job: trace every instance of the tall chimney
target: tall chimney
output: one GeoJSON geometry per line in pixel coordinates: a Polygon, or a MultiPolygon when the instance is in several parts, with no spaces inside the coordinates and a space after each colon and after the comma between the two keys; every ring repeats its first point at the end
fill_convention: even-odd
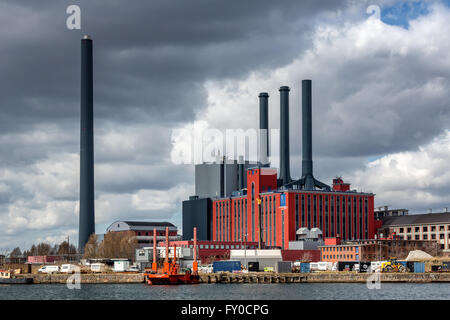
{"type": "Polygon", "coordinates": [[[268,142],[268,100],[269,96],[267,92],[263,92],[259,94],[259,104],[260,102],[259,108],[260,122],[259,120],[260,127],[259,125],[260,130],[259,141],[259,161],[262,166],[267,166],[268,164],[269,147],[268,142]]]}
{"type": "Polygon", "coordinates": [[[305,190],[314,190],[313,166],[312,157],[312,95],[311,80],[302,80],[302,153],[303,157],[302,162],[302,175],[305,179],[305,190]]]}
{"type": "Polygon", "coordinates": [[[331,190],[330,186],[314,178],[313,173],[312,148],[312,89],[311,80],[302,80],[302,177],[295,182],[298,186],[302,186],[304,190],[315,190],[317,187],[327,191],[331,190]]]}
{"type": "Polygon", "coordinates": [[[94,154],[93,131],[93,55],[92,51],[93,44],[92,39],[88,36],[84,36],[81,42],[81,96],[80,151],[80,201],[79,208],[80,212],[79,217],[79,251],[84,253],[84,248],[90,237],[95,231],[95,216],[94,193],[94,154]]]}
{"type": "Polygon", "coordinates": [[[243,156],[239,156],[238,167],[238,181],[239,189],[241,190],[245,188],[244,181],[245,181],[244,172],[244,163],[243,156]]]}
{"type": "Polygon", "coordinates": [[[280,180],[281,186],[291,182],[290,171],[290,164],[289,156],[290,158],[289,145],[289,94],[290,88],[286,86],[283,86],[279,88],[280,94],[280,180]]]}

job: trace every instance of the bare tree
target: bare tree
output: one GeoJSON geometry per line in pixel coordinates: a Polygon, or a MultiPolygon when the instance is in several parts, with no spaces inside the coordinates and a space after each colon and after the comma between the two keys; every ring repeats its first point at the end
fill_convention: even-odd
{"type": "Polygon", "coordinates": [[[18,247],[17,247],[10,252],[10,257],[12,258],[21,257],[22,255],[21,249],[18,247]]]}
{"type": "Polygon", "coordinates": [[[100,257],[105,258],[121,258],[134,259],[135,251],[138,247],[138,243],[135,234],[131,231],[126,232],[109,232],[105,234],[104,239],[100,245],[98,251],[100,257]]]}
{"type": "Polygon", "coordinates": [[[84,251],[84,256],[82,256],[86,259],[93,258],[98,258],[99,254],[99,250],[97,240],[97,236],[96,234],[92,234],[89,239],[85,246],[84,251]]]}

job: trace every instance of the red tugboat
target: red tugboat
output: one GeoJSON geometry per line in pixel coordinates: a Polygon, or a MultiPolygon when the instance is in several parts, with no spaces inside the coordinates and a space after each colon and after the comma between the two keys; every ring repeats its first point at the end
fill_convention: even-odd
{"type": "Polygon", "coordinates": [[[165,243],[166,247],[165,254],[165,260],[162,272],[158,272],[156,260],[156,229],[154,229],[153,256],[152,270],[144,273],[145,281],[150,285],[158,285],[181,284],[195,284],[199,283],[198,268],[198,264],[196,258],[196,253],[197,249],[196,242],[196,235],[197,231],[194,227],[194,254],[193,271],[192,275],[189,270],[184,273],[179,273],[179,266],[176,260],[176,246],[174,246],[174,257],[171,263],[169,263],[169,246],[168,227],[166,227],[166,239],[165,243]]]}

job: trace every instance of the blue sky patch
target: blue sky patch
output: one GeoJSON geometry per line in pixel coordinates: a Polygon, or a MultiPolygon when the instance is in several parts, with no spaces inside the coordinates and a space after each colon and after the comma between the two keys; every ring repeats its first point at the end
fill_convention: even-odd
{"type": "MultiPolygon", "coordinates": [[[[400,26],[406,29],[410,28],[409,27],[409,21],[417,18],[420,16],[426,15],[430,12],[428,8],[430,3],[429,1],[400,1],[392,6],[386,7],[381,8],[381,20],[387,24],[400,26]]],[[[450,6],[450,0],[445,0],[449,4],[450,6]]]]}

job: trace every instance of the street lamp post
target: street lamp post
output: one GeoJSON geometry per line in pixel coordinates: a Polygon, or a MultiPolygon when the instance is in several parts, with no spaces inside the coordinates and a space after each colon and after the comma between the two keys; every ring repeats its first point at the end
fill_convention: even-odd
{"type": "Polygon", "coordinates": [[[261,249],[262,243],[262,235],[261,228],[262,230],[261,207],[261,198],[259,198],[257,199],[258,209],[258,245],[259,249],[261,249]]]}

